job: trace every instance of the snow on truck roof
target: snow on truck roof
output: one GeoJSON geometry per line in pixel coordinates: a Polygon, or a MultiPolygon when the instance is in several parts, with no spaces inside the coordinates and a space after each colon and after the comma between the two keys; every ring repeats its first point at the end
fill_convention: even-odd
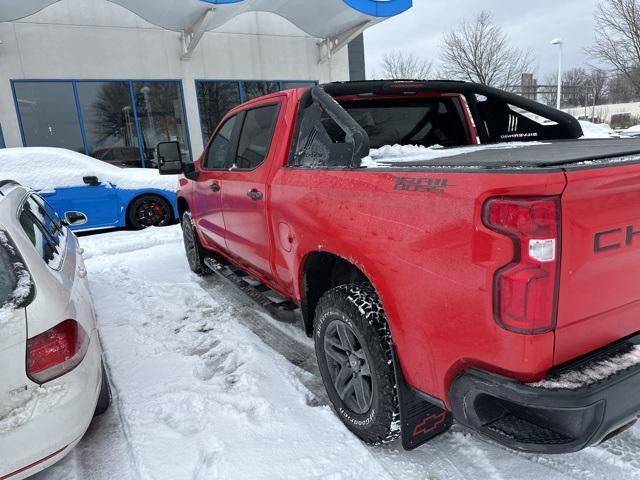
{"type": "Polygon", "coordinates": [[[84,186],[83,176],[97,176],[100,181],[107,181],[122,189],[155,188],[174,192],[177,187],[177,175],[161,176],[155,169],[129,168],[121,168],[73,151],[59,148],[38,147],[0,149],[0,179],[13,179],[24,185],[36,190],[47,190],[62,187],[84,186]]]}

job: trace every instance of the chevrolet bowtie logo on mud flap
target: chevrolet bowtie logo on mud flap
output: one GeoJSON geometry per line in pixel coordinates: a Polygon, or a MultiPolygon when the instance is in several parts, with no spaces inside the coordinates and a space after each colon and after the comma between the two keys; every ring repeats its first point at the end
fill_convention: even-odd
{"type": "Polygon", "coordinates": [[[428,434],[435,431],[444,424],[447,416],[447,412],[443,412],[439,414],[433,414],[426,417],[417,424],[414,429],[412,434],[415,438],[415,436],[428,434]]]}
{"type": "Polygon", "coordinates": [[[400,190],[413,192],[432,193],[445,193],[446,189],[455,186],[449,184],[447,178],[425,178],[403,177],[395,177],[395,181],[394,190],[400,190]]]}

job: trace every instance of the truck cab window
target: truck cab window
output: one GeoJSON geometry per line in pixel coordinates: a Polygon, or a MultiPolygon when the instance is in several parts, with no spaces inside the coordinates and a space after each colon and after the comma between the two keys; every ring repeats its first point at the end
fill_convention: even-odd
{"type": "Polygon", "coordinates": [[[237,118],[237,116],[233,116],[225,121],[225,122],[218,130],[211,141],[203,167],[205,169],[224,169],[227,164],[228,155],[232,137],[237,118]]]}
{"type": "Polygon", "coordinates": [[[238,146],[235,162],[235,166],[240,169],[252,169],[256,168],[263,163],[268,153],[279,111],[279,105],[275,104],[256,108],[246,111],[238,146]]]}
{"type": "Polygon", "coordinates": [[[368,134],[371,148],[379,148],[385,145],[418,145],[427,147],[437,145],[447,147],[467,145],[471,143],[463,113],[456,99],[449,97],[439,97],[434,99],[387,100],[340,102],[343,107],[368,134]]]}
{"type": "MultiPolygon", "coordinates": [[[[416,145],[429,147],[436,145],[447,147],[468,145],[472,143],[464,114],[459,102],[455,97],[440,96],[431,98],[345,100],[335,99],[368,135],[370,148],[378,148],[388,145],[416,145]]],[[[353,140],[350,134],[334,121],[329,114],[313,103],[303,111],[293,163],[294,165],[306,168],[319,168],[346,167],[350,165],[354,149],[353,140]]]]}

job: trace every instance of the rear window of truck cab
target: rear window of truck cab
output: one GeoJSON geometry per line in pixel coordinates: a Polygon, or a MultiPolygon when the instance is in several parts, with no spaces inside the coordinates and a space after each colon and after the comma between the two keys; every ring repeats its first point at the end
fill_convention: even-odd
{"type": "MultiPolygon", "coordinates": [[[[457,99],[450,97],[439,97],[419,99],[395,99],[363,101],[348,101],[339,103],[368,134],[371,148],[379,148],[386,145],[417,145],[427,147],[437,145],[447,147],[469,145],[471,141],[463,112],[457,99]]],[[[327,125],[329,118],[325,117],[323,124],[327,125]]]]}

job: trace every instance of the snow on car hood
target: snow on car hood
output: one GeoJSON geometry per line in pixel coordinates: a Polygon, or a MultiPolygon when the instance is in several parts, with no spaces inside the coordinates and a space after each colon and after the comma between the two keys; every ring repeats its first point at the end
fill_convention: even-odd
{"type": "Polygon", "coordinates": [[[122,189],[156,188],[173,192],[177,190],[177,175],[161,176],[155,169],[129,168],[120,168],[76,152],[59,148],[29,147],[27,148],[16,148],[0,149],[0,179],[13,179],[28,187],[38,190],[50,190],[59,187],[84,186],[83,176],[96,176],[102,182],[108,182],[122,189]]]}
{"type": "Polygon", "coordinates": [[[509,142],[503,143],[445,148],[439,145],[429,147],[413,145],[386,145],[377,149],[371,149],[369,156],[363,158],[361,163],[363,167],[372,168],[381,168],[409,162],[436,160],[440,158],[450,157],[463,154],[468,154],[484,150],[515,149],[535,145],[544,145],[544,142],[509,142]]]}

